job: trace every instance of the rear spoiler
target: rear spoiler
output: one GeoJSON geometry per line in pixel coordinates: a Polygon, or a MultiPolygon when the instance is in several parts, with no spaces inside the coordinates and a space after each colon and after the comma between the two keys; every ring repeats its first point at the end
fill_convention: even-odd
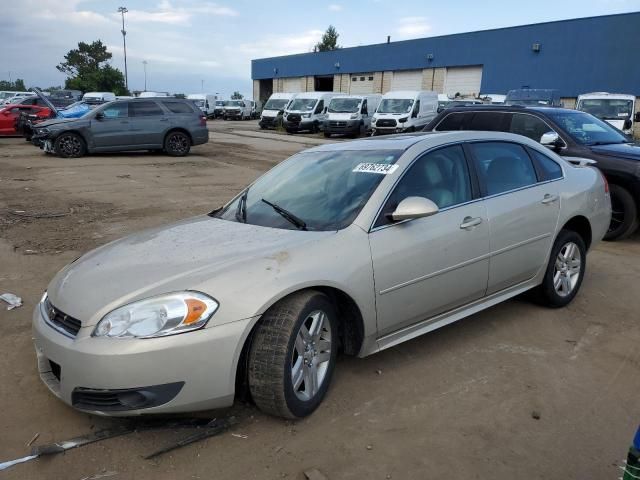
{"type": "Polygon", "coordinates": [[[597,161],[590,159],[578,157],[562,157],[563,159],[567,161],[573,165],[578,167],[595,166],[597,165],[597,161]]]}

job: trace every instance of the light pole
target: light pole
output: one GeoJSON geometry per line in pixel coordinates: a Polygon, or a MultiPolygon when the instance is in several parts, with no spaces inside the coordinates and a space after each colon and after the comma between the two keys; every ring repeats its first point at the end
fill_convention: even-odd
{"type": "Polygon", "coordinates": [[[144,91],[148,90],[147,89],[147,71],[146,67],[148,62],[145,60],[143,60],[142,63],[143,63],[144,71],[144,91]]]}
{"type": "Polygon", "coordinates": [[[201,80],[201,93],[205,92],[204,91],[204,80],[201,80]]]}
{"type": "Polygon", "coordinates": [[[123,36],[124,57],[125,75],[125,87],[128,91],[128,79],[127,66],[126,43],[126,34],[125,25],[124,14],[128,12],[128,8],[122,6],[118,8],[118,12],[120,12],[122,17],[122,28],[121,32],[123,36]]]}

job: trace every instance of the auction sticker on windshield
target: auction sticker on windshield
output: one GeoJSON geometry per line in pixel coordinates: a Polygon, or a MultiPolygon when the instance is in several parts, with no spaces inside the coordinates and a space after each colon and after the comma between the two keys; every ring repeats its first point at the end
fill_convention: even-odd
{"type": "Polygon", "coordinates": [[[386,175],[391,174],[397,170],[398,166],[397,164],[371,163],[360,163],[354,168],[352,172],[357,173],[370,173],[381,174],[386,175]]]}

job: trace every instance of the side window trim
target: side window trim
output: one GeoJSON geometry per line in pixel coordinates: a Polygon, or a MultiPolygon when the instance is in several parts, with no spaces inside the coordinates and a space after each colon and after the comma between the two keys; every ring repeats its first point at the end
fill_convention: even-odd
{"type": "Polygon", "coordinates": [[[475,165],[469,166],[475,162],[467,155],[466,145],[472,142],[462,142],[458,141],[447,144],[437,146],[423,152],[413,160],[410,164],[406,166],[401,176],[397,179],[390,189],[379,207],[377,212],[368,230],[369,234],[374,231],[392,226],[403,222],[399,222],[381,225],[376,225],[383,213],[385,207],[398,186],[402,180],[416,163],[428,154],[435,152],[441,149],[456,146],[462,147],[470,178],[472,199],[468,201],[439,209],[439,212],[446,211],[483,200],[478,184],[474,185],[474,176],[477,183],[477,173],[475,169],[475,165]]]}
{"type": "Polygon", "coordinates": [[[537,184],[542,184],[551,182],[561,180],[565,178],[565,171],[562,165],[546,155],[542,152],[536,151],[539,155],[544,155],[548,160],[552,162],[558,166],[561,172],[561,177],[548,180],[543,179],[544,175],[543,169],[538,160],[532,153],[535,150],[531,147],[525,145],[525,149],[533,164],[536,171],[536,175],[538,180],[537,184]]]}

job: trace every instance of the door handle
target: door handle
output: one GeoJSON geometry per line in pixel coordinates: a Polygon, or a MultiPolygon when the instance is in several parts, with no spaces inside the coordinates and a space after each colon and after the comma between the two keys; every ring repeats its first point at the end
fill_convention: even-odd
{"type": "Polygon", "coordinates": [[[463,219],[463,223],[460,224],[460,228],[469,230],[481,224],[482,222],[482,218],[480,217],[475,217],[475,218],[467,216],[463,219]]]}
{"type": "Polygon", "coordinates": [[[167,122],[170,120],[167,118],[161,118],[160,121],[163,122],[167,122]]]}
{"type": "Polygon", "coordinates": [[[555,202],[559,199],[559,196],[557,195],[545,194],[543,199],[541,203],[545,205],[551,204],[555,202]]]}

